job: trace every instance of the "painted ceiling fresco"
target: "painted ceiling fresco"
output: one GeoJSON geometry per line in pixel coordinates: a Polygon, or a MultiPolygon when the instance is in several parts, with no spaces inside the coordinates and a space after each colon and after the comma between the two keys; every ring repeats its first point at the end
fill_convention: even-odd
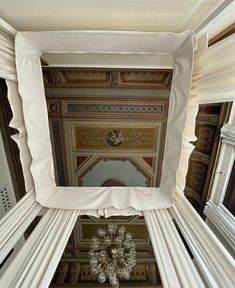
{"type": "Polygon", "coordinates": [[[60,88],[65,87],[65,94],[49,96],[47,98],[48,111],[57,183],[63,186],[102,186],[110,180],[115,179],[126,186],[159,186],[161,177],[161,166],[164,148],[169,99],[169,86],[172,71],[124,71],[72,69],[50,69],[46,68],[44,72],[44,79],[46,87],[60,88]],[[76,87],[83,91],[90,90],[89,95],[66,94],[71,87],[76,87]],[[153,90],[158,90],[157,96],[153,94],[153,90]],[[162,95],[160,91],[168,91],[162,95]],[[115,91],[119,91],[118,96],[115,91]]]}
{"type": "MultiPolygon", "coordinates": [[[[47,97],[48,110],[57,181],[58,185],[85,186],[103,186],[111,183],[123,186],[159,186],[161,177],[161,164],[163,155],[169,99],[171,71],[127,71],[107,70],[45,68],[44,73],[45,86],[48,90],[58,88],[64,92],[47,97]],[[67,93],[72,87],[78,87],[74,93],[67,93]],[[153,95],[153,91],[159,91],[158,95],[153,95]],[[167,97],[162,91],[168,91],[167,97]],[[76,94],[80,90],[84,92],[76,94]]],[[[197,210],[202,212],[209,185],[218,143],[218,132],[221,125],[225,120],[226,104],[200,105],[196,123],[196,135],[199,139],[194,143],[195,149],[191,155],[185,190],[185,194],[197,210]]]]}

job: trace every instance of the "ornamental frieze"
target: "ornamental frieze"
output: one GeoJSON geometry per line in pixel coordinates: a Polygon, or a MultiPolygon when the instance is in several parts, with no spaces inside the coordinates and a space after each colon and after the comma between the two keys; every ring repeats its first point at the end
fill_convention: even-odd
{"type": "Polygon", "coordinates": [[[67,88],[87,88],[85,87],[94,88],[119,88],[156,89],[169,89],[171,84],[172,70],[145,70],[147,71],[129,70],[120,71],[105,69],[95,69],[73,68],[53,68],[43,67],[43,78],[45,87],[52,87],[61,88],[59,87],[67,88]]]}

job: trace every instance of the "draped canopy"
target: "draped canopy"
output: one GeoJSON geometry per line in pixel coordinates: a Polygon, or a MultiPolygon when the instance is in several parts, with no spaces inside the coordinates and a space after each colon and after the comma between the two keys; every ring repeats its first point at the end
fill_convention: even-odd
{"type": "MultiPolygon", "coordinates": [[[[109,33],[108,39],[113,41],[108,44],[104,32],[48,33],[19,33],[16,42],[16,56],[19,85],[22,101],[18,93],[17,79],[14,63],[14,43],[11,37],[0,31],[0,77],[6,78],[8,87],[8,96],[13,112],[11,126],[19,131],[13,138],[19,146],[27,194],[5,216],[0,222],[0,262],[9,253],[41,209],[41,205],[35,199],[34,182],[36,187],[37,199],[43,206],[73,208],[77,210],[44,209],[46,212],[35,229],[0,280],[0,287],[48,287],[78,215],[85,214],[97,216],[105,214],[106,216],[141,213],[138,209],[145,210],[158,208],[154,211],[143,211],[160,271],[163,287],[171,287],[234,287],[234,261],[216,237],[187,201],[182,192],[188,158],[192,149],[188,142],[193,138],[193,123],[187,123],[183,138],[183,149],[176,179],[175,174],[180,156],[183,132],[188,104],[193,54],[193,36],[190,31],[182,34],[160,33],[130,33],[129,42],[123,40],[129,33],[109,33]],[[91,49],[111,53],[114,47],[115,52],[142,53],[157,52],[161,58],[164,45],[168,45],[165,50],[174,61],[174,74],[172,87],[167,136],[160,189],[152,188],[114,188],[78,188],[56,187],[55,182],[44,93],[39,58],[42,51],[55,52],[62,48],[65,42],[66,53],[76,43],[77,52],[82,52],[94,39],[91,49]],[[171,218],[173,215],[194,257],[192,262],[189,256],[171,218]],[[168,209],[159,209],[170,206],[176,181],[179,192],[175,192],[173,208],[168,209]],[[76,33],[80,41],[74,40],[76,33]],[[71,39],[66,43],[66,35],[71,39]],[[85,207],[85,211],[77,209],[85,207]],[[86,37],[91,40],[88,44],[86,37]]],[[[234,60],[228,51],[233,52],[235,37],[226,40],[225,51],[222,45],[204,49],[196,58],[198,65],[194,73],[206,71],[211,74],[194,79],[193,94],[188,115],[188,120],[194,120],[198,103],[206,103],[214,101],[227,101],[234,100],[233,87],[234,68],[230,64],[234,60]],[[223,68],[219,75],[210,63],[210,52],[219,61],[223,68]],[[213,89],[215,85],[224,89],[224,93],[217,93],[213,100],[213,89]],[[206,80],[207,85],[198,85],[206,80]],[[203,62],[199,61],[206,55],[203,62]]],[[[226,125],[222,132],[224,139],[231,141],[234,137],[234,129],[226,125]]]]}
{"type": "Polygon", "coordinates": [[[25,123],[28,135],[28,144],[32,158],[31,170],[35,185],[37,201],[44,206],[54,208],[91,210],[116,208],[124,214],[128,214],[130,210],[143,210],[167,208],[172,205],[172,196],[175,190],[176,172],[180,156],[182,141],[182,134],[184,129],[190,91],[194,49],[195,45],[195,35],[190,31],[177,34],[169,33],[115,32],[84,32],[21,32],[17,34],[15,44],[19,91],[22,98],[25,123]],[[155,54],[164,59],[172,58],[174,71],[170,98],[170,102],[165,149],[163,160],[161,183],[159,188],[119,187],[86,188],[82,187],[56,187],[55,178],[45,96],[40,63],[40,56],[42,52],[53,53],[104,53],[148,55],[155,54]]]}

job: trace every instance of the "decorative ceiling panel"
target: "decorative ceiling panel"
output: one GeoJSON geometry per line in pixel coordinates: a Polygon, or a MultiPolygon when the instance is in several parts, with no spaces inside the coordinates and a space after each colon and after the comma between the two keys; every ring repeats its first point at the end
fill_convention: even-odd
{"type": "Polygon", "coordinates": [[[86,88],[127,88],[150,89],[167,89],[170,87],[172,75],[172,70],[162,70],[140,71],[136,70],[132,71],[124,71],[91,69],[73,68],[51,68],[43,67],[43,78],[45,87],[86,88]]]}
{"type": "Polygon", "coordinates": [[[130,152],[155,152],[155,147],[159,141],[157,138],[158,131],[158,127],[132,127],[124,125],[117,126],[115,125],[102,127],[93,125],[80,126],[79,123],[73,123],[71,129],[72,127],[72,148],[74,152],[89,151],[103,152],[103,151],[116,153],[121,151],[130,152]]]}
{"type": "Polygon", "coordinates": [[[165,89],[169,87],[172,71],[168,70],[151,70],[147,71],[127,70],[89,69],[49,68],[43,69],[45,85],[52,88],[69,87],[68,89],[63,89],[64,93],[59,96],[47,97],[47,103],[54,160],[57,184],[64,186],[103,186],[112,183],[117,183],[121,186],[158,187],[161,179],[161,166],[164,148],[169,100],[169,92],[161,94],[158,89],[154,97],[153,92],[145,89],[161,87],[165,89]],[[81,87],[83,92],[88,88],[96,88],[87,90],[91,94],[66,96],[66,92],[72,87],[81,87]],[[115,88],[122,88],[117,94],[115,88]],[[105,90],[102,88],[110,88],[105,90]]]}
{"type": "Polygon", "coordinates": [[[170,71],[163,71],[165,70],[159,71],[160,70],[156,71],[126,71],[118,73],[118,80],[117,87],[123,87],[127,88],[131,87],[140,88],[159,88],[164,89],[169,88],[170,82],[171,82],[172,72],[170,71]]]}
{"type": "Polygon", "coordinates": [[[85,96],[87,97],[75,97],[71,98],[67,97],[53,98],[47,99],[48,113],[50,117],[62,115],[65,118],[87,119],[92,120],[102,119],[129,120],[166,120],[168,111],[169,97],[113,97],[85,96]]]}
{"type": "Polygon", "coordinates": [[[43,78],[45,87],[70,87],[68,88],[75,87],[91,87],[96,88],[103,87],[112,87],[111,79],[112,81],[111,72],[107,71],[89,70],[82,70],[68,68],[68,69],[55,68],[47,70],[45,67],[43,70],[43,78]]]}
{"type": "Polygon", "coordinates": [[[161,168],[161,160],[164,142],[165,132],[162,121],[157,121],[153,123],[149,123],[145,126],[135,123],[125,122],[125,125],[120,123],[118,127],[115,122],[107,124],[106,122],[96,122],[91,124],[82,121],[68,120],[67,118],[63,120],[64,134],[64,141],[66,148],[66,156],[70,178],[70,185],[75,186],[102,186],[105,181],[114,178],[127,185],[125,186],[149,187],[154,185],[158,186],[160,182],[161,168]],[[147,157],[149,163],[146,162],[145,157],[147,157]],[[130,162],[130,167],[126,164],[130,162]],[[105,160],[105,163],[100,163],[105,160]],[[87,157],[85,159],[80,157],[87,157]],[[126,177],[128,174],[128,180],[126,177]]]}
{"type": "Polygon", "coordinates": [[[84,186],[86,187],[91,186],[100,187],[100,186],[104,187],[108,184],[115,183],[116,184],[111,186],[124,186],[129,187],[133,186],[140,187],[151,187],[153,184],[153,170],[149,171],[136,157],[105,157],[103,156],[101,157],[94,156],[90,158],[91,160],[87,166],[86,163],[76,171],[74,178],[76,182],[74,184],[78,186],[84,186]]]}

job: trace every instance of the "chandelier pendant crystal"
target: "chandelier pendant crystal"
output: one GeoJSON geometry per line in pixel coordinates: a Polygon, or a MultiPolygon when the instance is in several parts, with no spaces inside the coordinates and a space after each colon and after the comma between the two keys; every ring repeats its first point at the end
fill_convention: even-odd
{"type": "Polygon", "coordinates": [[[119,279],[129,280],[133,267],[137,264],[136,257],[136,252],[135,243],[132,239],[132,233],[126,233],[126,229],[124,225],[119,227],[115,224],[109,224],[107,233],[105,229],[99,228],[97,230],[97,236],[93,236],[91,240],[91,245],[90,250],[88,254],[90,259],[91,273],[98,276],[98,282],[103,283],[107,280],[109,280],[110,285],[115,288],[119,288],[119,279]]]}

